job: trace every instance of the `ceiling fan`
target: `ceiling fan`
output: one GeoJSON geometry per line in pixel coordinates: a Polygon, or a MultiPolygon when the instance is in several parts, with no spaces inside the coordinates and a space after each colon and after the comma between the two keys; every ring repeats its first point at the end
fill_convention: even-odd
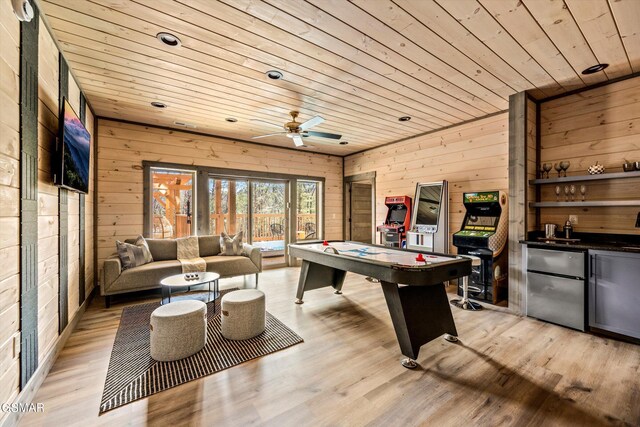
{"type": "Polygon", "coordinates": [[[255,119],[252,121],[258,121],[276,127],[285,129],[286,131],[251,137],[255,139],[279,135],[284,135],[292,139],[296,147],[305,146],[302,138],[310,136],[333,139],[339,140],[342,135],[324,132],[310,131],[309,129],[324,122],[326,120],[320,116],[316,116],[302,123],[295,121],[299,114],[298,110],[289,112],[293,120],[281,126],[255,119]]]}

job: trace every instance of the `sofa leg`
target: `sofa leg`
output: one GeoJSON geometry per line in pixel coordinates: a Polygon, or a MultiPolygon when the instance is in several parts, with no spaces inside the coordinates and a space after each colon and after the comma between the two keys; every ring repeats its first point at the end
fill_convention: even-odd
{"type": "Polygon", "coordinates": [[[258,283],[259,273],[256,273],[255,278],[256,276],[255,283],[256,281],[255,288],[258,289],[258,283]]]}
{"type": "Polygon", "coordinates": [[[111,304],[111,296],[107,295],[105,297],[105,308],[110,308],[111,304]]]}

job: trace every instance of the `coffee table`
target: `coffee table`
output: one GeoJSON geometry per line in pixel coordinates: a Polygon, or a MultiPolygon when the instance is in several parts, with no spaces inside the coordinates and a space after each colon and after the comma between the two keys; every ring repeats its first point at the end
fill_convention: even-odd
{"type": "Polygon", "coordinates": [[[206,299],[198,298],[198,296],[202,296],[202,293],[190,295],[195,299],[201,300],[206,303],[213,301],[219,297],[219,280],[220,276],[218,273],[208,272],[201,272],[197,273],[184,273],[170,276],[164,279],[160,282],[162,289],[162,295],[161,304],[171,303],[172,290],[173,291],[177,289],[185,290],[193,286],[208,284],[208,294],[206,299]],[[194,275],[195,277],[191,279],[186,278],[190,275],[194,275]],[[215,284],[212,292],[211,288],[211,283],[215,284]]]}

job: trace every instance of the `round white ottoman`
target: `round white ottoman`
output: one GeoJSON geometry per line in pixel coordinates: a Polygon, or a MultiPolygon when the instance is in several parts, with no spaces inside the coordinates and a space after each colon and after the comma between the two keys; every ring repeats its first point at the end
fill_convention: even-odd
{"type": "Polygon", "coordinates": [[[205,302],[194,300],[183,300],[163,305],[152,312],[150,322],[150,337],[151,357],[158,361],[172,361],[182,359],[201,351],[207,340],[207,310],[205,302]]]}
{"type": "Polygon", "coordinates": [[[254,289],[247,289],[230,292],[222,296],[221,305],[221,332],[224,337],[231,340],[245,340],[256,336],[262,333],[265,328],[265,296],[262,291],[254,289]]]}

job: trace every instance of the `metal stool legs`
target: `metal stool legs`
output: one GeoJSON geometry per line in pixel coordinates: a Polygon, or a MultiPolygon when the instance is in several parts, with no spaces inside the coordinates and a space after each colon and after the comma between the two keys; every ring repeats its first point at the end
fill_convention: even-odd
{"type": "Polygon", "coordinates": [[[475,311],[483,309],[483,306],[478,303],[468,300],[468,283],[469,279],[468,276],[462,277],[463,283],[463,294],[462,299],[451,299],[451,304],[464,310],[471,310],[475,311]]]}

